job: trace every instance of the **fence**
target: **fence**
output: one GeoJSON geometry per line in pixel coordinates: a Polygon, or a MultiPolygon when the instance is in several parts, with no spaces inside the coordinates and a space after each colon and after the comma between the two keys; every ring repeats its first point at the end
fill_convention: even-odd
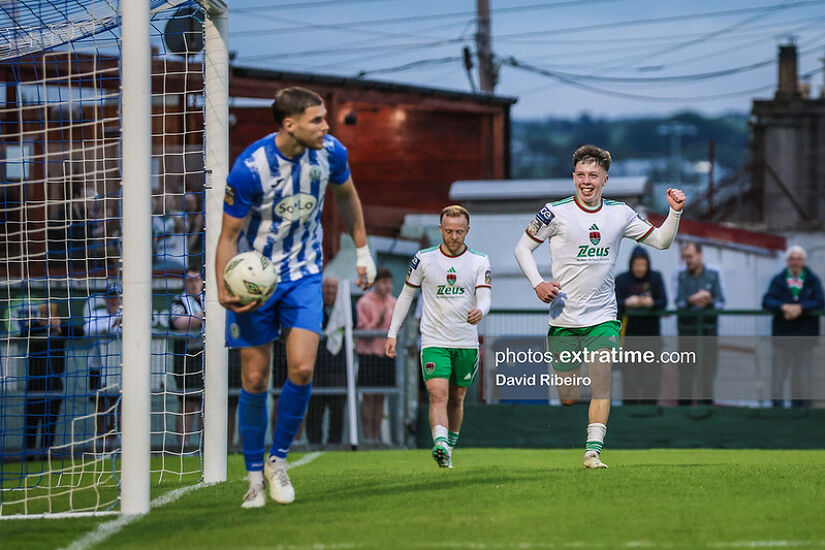
{"type": "MultiPolygon", "coordinates": [[[[623,337],[619,343],[622,354],[615,354],[612,385],[614,402],[641,400],[666,405],[709,403],[739,406],[783,406],[786,398],[796,406],[819,405],[825,398],[825,373],[810,366],[825,363],[825,340],[821,337],[771,337],[771,312],[760,310],[706,310],[700,311],[669,310],[657,311],[629,312],[634,315],[658,316],[661,320],[661,337],[623,337]],[[718,329],[715,336],[703,330],[704,322],[718,318],[718,329]],[[630,351],[651,353],[651,361],[642,361],[630,351]],[[676,325],[679,319],[683,320],[681,334],[676,325]],[[686,326],[691,319],[695,322],[692,329],[686,326]],[[650,388],[650,378],[657,382],[650,388]]],[[[484,403],[535,401],[559,403],[545,352],[547,318],[545,313],[532,310],[493,310],[483,325],[482,370],[479,395],[484,403]],[[548,384],[541,384],[541,374],[551,375],[548,384]],[[536,381],[531,383],[530,375],[536,375],[536,381]]],[[[821,317],[823,312],[812,312],[821,317]]]]}

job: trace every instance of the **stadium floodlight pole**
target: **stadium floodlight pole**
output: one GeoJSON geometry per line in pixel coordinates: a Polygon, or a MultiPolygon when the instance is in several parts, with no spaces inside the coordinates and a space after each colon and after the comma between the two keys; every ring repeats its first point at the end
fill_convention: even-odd
{"type": "Polygon", "coordinates": [[[130,0],[121,3],[122,11],[121,111],[122,129],[121,143],[123,236],[122,293],[122,465],[121,512],[126,515],[148,514],[150,506],[151,412],[150,406],[152,297],[151,293],[152,261],[151,202],[151,79],[150,0],[130,0]]]}
{"type": "Polygon", "coordinates": [[[208,0],[206,4],[208,15],[205,19],[205,84],[204,116],[205,126],[205,249],[206,267],[205,271],[206,293],[204,416],[204,482],[211,483],[227,481],[227,426],[228,386],[227,351],[224,346],[225,312],[218,300],[218,285],[223,283],[213,278],[217,242],[222,222],[222,206],[228,169],[228,105],[229,83],[228,56],[228,26],[227,5],[221,0],[208,0]]]}
{"type": "Polygon", "coordinates": [[[343,303],[345,323],[344,328],[344,339],[347,379],[347,398],[349,425],[350,446],[353,450],[357,448],[358,444],[358,421],[356,401],[354,363],[354,355],[352,313],[351,290],[350,281],[344,280],[340,282],[346,293],[343,303]]]}

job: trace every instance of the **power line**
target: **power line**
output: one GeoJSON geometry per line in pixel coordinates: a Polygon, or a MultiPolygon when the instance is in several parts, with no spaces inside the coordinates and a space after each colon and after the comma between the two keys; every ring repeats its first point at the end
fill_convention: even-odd
{"type": "Polygon", "coordinates": [[[631,26],[707,18],[771,10],[777,6],[784,6],[788,8],[793,8],[816,4],[822,5],[822,0],[802,0],[795,2],[748,8],[742,8],[694,14],[684,14],[680,15],[612,22],[608,23],[594,24],[556,29],[551,29],[514,33],[499,35],[494,35],[494,40],[509,38],[576,32],[608,28],[610,29],[631,26]]]}
{"type": "Polygon", "coordinates": [[[400,72],[420,68],[425,66],[438,65],[462,61],[463,57],[453,56],[434,59],[428,59],[420,60],[392,67],[370,70],[363,70],[354,75],[354,78],[362,78],[370,74],[374,74],[400,72]]]}
{"type": "MultiPolygon", "coordinates": [[[[324,25],[323,28],[339,28],[345,30],[351,30],[361,27],[373,28],[378,25],[388,25],[401,24],[419,21],[425,21],[472,17],[476,16],[474,10],[448,13],[387,18],[368,20],[360,20],[324,25]]],[[[565,0],[557,2],[517,6],[502,8],[491,8],[491,12],[498,13],[521,12],[562,7],[588,5],[606,3],[624,2],[629,0],[565,0]]],[[[247,36],[262,34],[266,34],[314,30],[320,28],[318,23],[307,23],[299,27],[292,26],[288,27],[249,30],[236,33],[230,32],[229,35],[240,34],[247,36]]]]}
{"type": "Polygon", "coordinates": [[[245,14],[265,11],[278,10],[284,10],[312,8],[327,6],[338,6],[358,4],[387,2],[392,0],[317,0],[315,1],[308,1],[289,4],[268,4],[256,6],[249,6],[240,8],[229,6],[230,15],[245,14]]]}
{"type": "MultiPolygon", "coordinates": [[[[565,84],[597,94],[625,99],[640,101],[666,102],[711,101],[754,94],[774,88],[776,84],[770,84],[748,89],[722,93],[697,96],[679,97],[651,96],[605,89],[583,83],[554,72],[519,63],[515,60],[509,58],[502,61],[503,65],[545,76],[565,84]]],[[[825,67],[821,66],[815,69],[799,75],[801,79],[806,79],[822,71],[825,67]]],[[[538,88],[530,91],[535,92],[542,88],[538,88]]]]}
{"type": "Polygon", "coordinates": [[[311,56],[320,54],[324,54],[328,56],[348,53],[365,52],[372,52],[376,50],[380,50],[385,53],[388,50],[399,50],[408,51],[411,49],[432,47],[463,42],[467,38],[451,38],[425,43],[407,43],[377,46],[370,46],[346,48],[327,48],[311,50],[306,50],[299,52],[286,52],[271,54],[265,54],[254,56],[243,56],[242,59],[253,61],[257,61],[280,57],[290,57],[311,56]]]}

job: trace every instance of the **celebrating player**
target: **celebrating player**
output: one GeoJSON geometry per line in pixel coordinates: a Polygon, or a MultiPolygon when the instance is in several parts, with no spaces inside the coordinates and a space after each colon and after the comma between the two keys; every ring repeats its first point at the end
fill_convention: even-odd
{"type": "MultiPolygon", "coordinates": [[[[596,351],[594,360],[587,362],[593,397],[590,402],[584,468],[607,468],[600,458],[610,406],[610,373],[612,364],[601,360],[599,351],[618,348],[621,323],[616,321],[617,307],[614,288],[613,271],[621,238],[628,237],[658,249],[667,249],[675,238],[681,213],[685,203],[685,194],[679,189],[667,189],[669,213],[661,227],[656,228],[641,218],[624,203],[603,199],[602,192],[607,182],[611,158],[610,153],[591,145],[585,145],[576,150],[573,156],[573,180],[576,192],[574,196],[545,205],[531,222],[515,248],[517,262],[539,298],[550,306],[547,348],[554,356],[563,351],[596,351]],[[552,281],[544,281],[537,268],[532,252],[545,241],[549,239],[552,281]]],[[[558,374],[573,380],[579,380],[581,364],[554,361],[553,366],[558,374]]],[[[559,386],[560,399],[565,406],[575,404],[581,395],[579,385],[559,386]]]]}
{"type": "Polygon", "coordinates": [[[473,380],[478,366],[478,335],[476,326],[489,311],[491,302],[491,273],[489,261],[486,255],[468,248],[464,241],[469,230],[469,213],[463,206],[447,206],[441,211],[439,228],[444,242],[440,245],[417,252],[410,264],[405,285],[394,308],[385,351],[388,357],[395,357],[397,333],[401,327],[418,288],[422,289],[423,301],[423,313],[420,326],[422,374],[430,397],[429,419],[434,443],[432,454],[439,466],[452,468],[452,449],[456,446],[463,418],[463,404],[466,391],[473,380]]]}
{"type": "Polygon", "coordinates": [[[313,91],[296,87],[279,90],[271,107],[280,131],[266,136],[253,143],[238,157],[227,179],[222,227],[216,254],[216,276],[221,281],[226,264],[239,251],[254,249],[271,259],[279,268],[280,282],[274,295],[263,304],[255,302],[243,306],[219,284],[219,300],[227,310],[227,346],[241,348],[242,384],[239,400],[239,427],[249,486],[241,507],[256,508],[266,504],[264,477],[269,482],[271,498],[285,505],[294,501],[294,489],[286,471],[286,455],[307,409],[323,316],[322,285],[322,239],[321,216],[324,194],[328,182],[357,249],[358,285],[365,289],[372,284],[376,270],[368,248],[361,204],[352,180],[345,147],[330,134],[323,99],[313,91]],[[285,332],[288,378],[281,391],[270,457],[263,461],[267,420],[266,403],[272,341],[278,336],[281,329],[285,332]]]}

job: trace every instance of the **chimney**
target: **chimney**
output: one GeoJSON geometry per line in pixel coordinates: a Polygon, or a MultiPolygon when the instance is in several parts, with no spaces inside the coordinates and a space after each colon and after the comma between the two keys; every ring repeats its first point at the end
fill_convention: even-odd
{"type": "Polygon", "coordinates": [[[796,45],[793,43],[779,47],[778,74],[779,79],[778,86],[774,99],[798,99],[800,95],[797,72],[797,54],[796,45]]]}

